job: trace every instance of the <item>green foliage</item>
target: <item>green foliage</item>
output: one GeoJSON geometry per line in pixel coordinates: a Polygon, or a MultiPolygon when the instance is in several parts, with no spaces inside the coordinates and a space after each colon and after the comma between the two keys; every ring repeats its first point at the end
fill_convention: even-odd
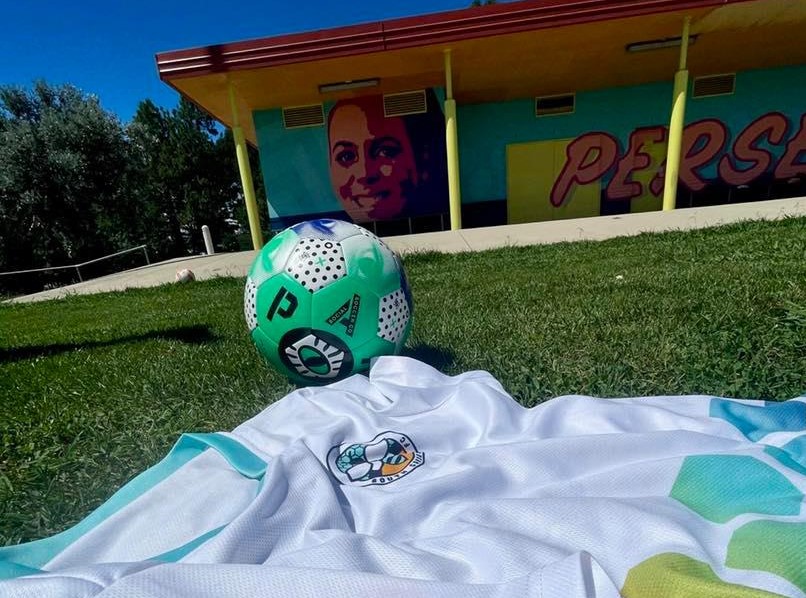
{"type": "MultiPolygon", "coordinates": [[[[455,255],[421,254],[404,259],[415,300],[413,330],[405,353],[453,374],[474,369],[489,370],[520,403],[530,406],[561,394],[580,393],[609,397],[661,394],[703,393],[750,399],[785,400],[806,392],[806,217],[776,222],[750,223],[709,230],[648,235],[604,241],[504,249],[455,255]]],[[[136,474],[159,461],[183,432],[228,430],[292,390],[286,380],[262,360],[250,339],[243,317],[243,279],[216,280],[29,304],[0,304],[0,416],[0,545],[43,537],[75,523],[136,474]]]]}
{"type": "Polygon", "coordinates": [[[51,87],[39,81],[30,92],[13,86],[0,89],[0,192],[0,271],[78,262],[108,253],[116,247],[114,232],[117,228],[114,218],[116,207],[124,198],[122,182],[127,163],[127,150],[120,122],[101,108],[96,98],[87,96],[72,86],[51,87]]]}
{"type": "Polygon", "coordinates": [[[132,218],[140,224],[142,236],[159,258],[201,252],[205,249],[200,228],[205,224],[210,227],[213,239],[219,241],[219,248],[234,249],[233,237],[234,227],[227,223],[241,197],[237,171],[233,172],[229,156],[234,154],[233,145],[226,147],[221,143],[215,120],[182,97],[178,106],[170,111],[158,107],[148,100],[141,103],[127,131],[131,146],[131,167],[128,186],[136,198],[137,213],[132,218]]]}
{"type": "MultiPolygon", "coordinates": [[[[248,230],[231,132],[221,133],[214,119],[183,98],[173,110],[162,109],[149,100],[141,102],[131,123],[124,125],[101,107],[97,99],[70,85],[55,86],[38,81],[31,90],[15,87],[0,87],[0,246],[0,271],[17,270],[74,264],[145,243],[152,258],[161,259],[203,252],[202,224],[209,226],[218,250],[242,250],[238,234],[248,230]]],[[[60,271],[28,278],[0,278],[0,293],[40,290],[43,285],[73,282],[74,271],[60,271]]],[[[255,150],[250,153],[258,194],[263,192],[255,150]]],[[[266,202],[260,200],[263,222],[268,222],[266,202]]]]}

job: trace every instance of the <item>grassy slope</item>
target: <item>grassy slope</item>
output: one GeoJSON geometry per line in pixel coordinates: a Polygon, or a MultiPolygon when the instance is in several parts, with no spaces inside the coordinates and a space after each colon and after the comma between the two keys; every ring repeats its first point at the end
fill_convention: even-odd
{"type": "MultiPolygon", "coordinates": [[[[533,405],[558,394],[579,393],[606,396],[691,393],[782,400],[806,392],[806,218],[781,222],[743,224],[713,230],[641,236],[600,242],[504,249],[485,253],[452,255],[422,254],[405,259],[415,298],[415,324],[408,353],[453,374],[470,369],[488,369],[522,404],[533,405]]],[[[74,524],[135,474],[159,460],[183,431],[229,430],[293,388],[263,363],[247,337],[241,309],[243,280],[221,279],[207,282],[0,307],[0,545],[42,537],[74,524]]]]}

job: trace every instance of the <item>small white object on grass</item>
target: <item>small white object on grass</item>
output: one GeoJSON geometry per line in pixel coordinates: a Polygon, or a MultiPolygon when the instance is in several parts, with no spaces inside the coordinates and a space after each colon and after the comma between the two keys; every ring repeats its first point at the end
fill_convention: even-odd
{"type": "Polygon", "coordinates": [[[187,269],[177,270],[175,277],[175,282],[182,283],[188,282],[195,281],[195,275],[191,270],[187,269]]]}

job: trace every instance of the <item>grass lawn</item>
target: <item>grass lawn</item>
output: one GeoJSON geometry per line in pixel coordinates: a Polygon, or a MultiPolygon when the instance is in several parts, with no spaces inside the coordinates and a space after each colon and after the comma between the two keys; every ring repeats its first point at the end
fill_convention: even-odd
{"type": "MultiPolygon", "coordinates": [[[[451,374],[475,368],[490,370],[521,403],[531,406],[559,394],[578,393],[605,396],[700,393],[781,401],[806,392],[806,218],[698,231],[454,255],[420,254],[405,259],[415,301],[414,327],[407,352],[451,374]]],[[[219,279],[211,281],[0,307],[0,546],[57,533],[80,520],[134,475],[161,459],[183,431],[230,430],[294,388],[261,360],[248,337],[242,314],[243,279],[219,279]]]]}

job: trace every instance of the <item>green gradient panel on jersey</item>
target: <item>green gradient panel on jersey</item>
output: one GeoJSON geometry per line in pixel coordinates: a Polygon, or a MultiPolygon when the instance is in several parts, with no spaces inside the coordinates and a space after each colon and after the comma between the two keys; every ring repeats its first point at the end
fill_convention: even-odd
{"type": "Polygon", "coordinates": [[[803,495],[785,476],[769,465],[751,456],[733,455],[699,455],[685,458],[675,481],[670,496],[696,512],[705,519],[718,523],[724,523],[741,514],[752,513],[775,515],[798,515],[803,495]]]}
{"type": "Polygon", "coordinates": [[[630,569],[621,593],[624,598],[770,598],[780,595],[762,590],[725,582],[717,576],[708,564],[682,554],[674,553],[664,553],[652,557],[630,569]]]}
{"type": "Polygon", "coordinates": [[[806,594],[806,523],[764,520],[749,522],[735,531],[728,546],[726,565],[733,568],[767,571],[788,580],[806,594]]]}

